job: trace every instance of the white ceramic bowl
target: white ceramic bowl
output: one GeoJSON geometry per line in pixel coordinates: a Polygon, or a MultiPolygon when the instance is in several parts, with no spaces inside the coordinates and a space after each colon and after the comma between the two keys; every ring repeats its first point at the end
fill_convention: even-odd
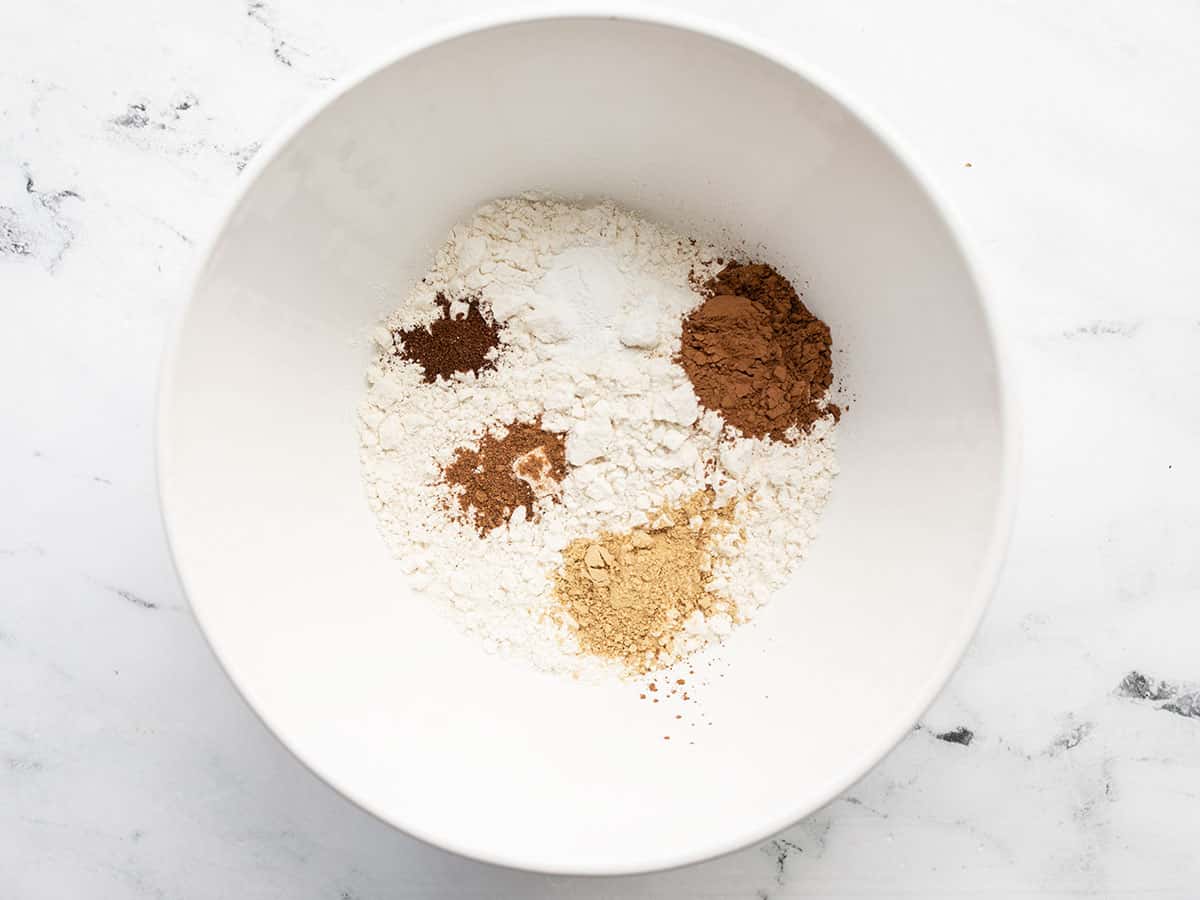
{"type": "Polygon", "coordinates": [[[995,579],[1010,516],[1016,446],[1012,413],[982,292],[948,219],[889,141],[809,76],[710,29],[601,17],[523,21],[440,35],[349,81],[258,155],[203,261],[164,371],[159,428],[160,494],[177,567],[200,624],[234,683],[281,741],[317,774],[378,817],[441,847],[509,866],[563,873],[630,873],[689,863],[759,841],[825,804],[873,766],[913,724],[951,674],[978,622],[995,579]],[[807,303],[833,327],[838,373],[856,398],[839,427],[840,476],[809,559],[754,623],[737,631],[722,652],[725,675],[697,692],[710,724],[684,729],[627,685],[580,685],[489,656],[404,582],[377,532],[360,483],[355,408],[363,392],[369,330],[423,271],[451,225],[487,199],[529,189],[612,199],[683,230],[728,228],[805,286],[807,303]]]}

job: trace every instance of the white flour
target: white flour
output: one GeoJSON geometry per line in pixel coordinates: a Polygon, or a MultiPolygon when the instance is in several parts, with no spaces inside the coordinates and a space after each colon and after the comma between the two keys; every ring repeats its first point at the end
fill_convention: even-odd
{"type": "MultiPolygon", "coordinates": [[[[427,322],[439,315],[433,299],[439,290],[452,299],[481,293],[504,328],[497,367],[477,377],[467,372],[429,385],[416,364],[382,353],[368,369],[368,396],[360,408],[363,465],[368,495],[384,536],[415,589],[445,603],[495,651],[523,655],[542,668],[576,672],[605,665],[581,657],[572,636],[542,620],[553,605],[551,574],[560,564],[560,551],[575,537],[644,524],[646,511],[714,485],[722,503],[737,495],[740,532],[718,550],[712,589],[735,600],[743,617],[749,617],[802,556],[835,475],[832,423],[823,422],[797,444],[721,437],[722,420],[715,412],[702,412],[684,371],[670,359],[678,348],[682,316],[702,300],[689,286],[689,272],[705,279],[719,269],[717,248],[695,243],[607,203],[585,208],[521,196],[488,204],[466,225],[456,226],[427,275],[379,330],[379,344],[391,351],[390,330],[427,322]],[[562,483],[561,503],[545,505],[537,522],[524,521],[524,510],[484,537],[443,511],[450,494],[439,475],[458,447],[476,443],[486,430],[539,415],[548,430],[566,432],[569,473],[562,483]]],[[[731,630],[730,617],[696,615],[673,649],[686,653],[731,630]]]]}

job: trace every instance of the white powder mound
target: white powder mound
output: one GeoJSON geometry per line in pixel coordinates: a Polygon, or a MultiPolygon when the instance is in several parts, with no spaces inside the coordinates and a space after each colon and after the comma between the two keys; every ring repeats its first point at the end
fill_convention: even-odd
{"type": "MultiPolygon", "coordinates": [[[[549,623],[554,572],[569,541],[603,530],[625,530],[645,523],[646,512],[712,485],[722,504],[737,496],[739,530],[717,549],[712,586],[747,618],[785,578],[810,541],[835,471],[832,422],[822,422],[795,444],[730,437],[719,414],[701,410],[687,376],[671,358],[678,350],[682,317],[702,300],[690,287],[689,274],[704,279],[716,273],[720,248],[696,243],[608,203],[582,208],[530,195],[491,202],[452,232],[429,273],[377,332],[380,352],[368,371],[368,394],[360,409],[363,466],[368,496],[385,538],[414,589],[445,604],[494,651],[526,657],[539,667],[578,674],[610,667],[581,655],[571,634],[549,623]],[[486,431],[540,415],[546,429],[565,433],[569,472],[561,486],[561,503],[545,503],[535,521],[526,521],[524,510],[485,536],[446,514],[454,502],[440,475],[458,447],[475,445],[486,431]],[[453,301],[481,294],[503,328],[496,369],[425,384],[419,366],[391,355],[391,331],[431,321],[440,314],[433,299],[440,291],[453,301]]],[[[729,632],[734,622],[728,615],[695,616],[672,649],[687,653],[729,632]]]]}

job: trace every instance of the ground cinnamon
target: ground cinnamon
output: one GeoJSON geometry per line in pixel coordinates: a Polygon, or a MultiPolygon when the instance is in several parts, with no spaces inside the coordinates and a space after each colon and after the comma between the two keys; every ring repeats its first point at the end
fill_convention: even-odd
{"type": "Polygon", "coordinates": [[[539,500],[555,500],[558,485],[566,473],[565,440],[563,435],[542,429],[540,416],[531,423],[515,422],[508,425],[502,436],[490,432],[484,435],[477,448],[464,447],[457,450],[453,459],[443,470],[443,479],[455,494],[462,518],[474,525],[482,535],[509,521],[519,508],[524,517],[533,520],[536,516],[536,505],[539,500]]]}
{"type": "Polygon", "coordinates": [[[700,286],[709,298],[684,319],[678,359],[703,406],[720,412],[727,422],[752,438],[769,436],[781,441],[793,426],[805,431],[818,419],[828,415],[840,417],[840,407],[825,401],[832,379],[831,337],[829,328],[806,308],[790,282],[769,265],[730,262],[713,278],[700,286]]]}

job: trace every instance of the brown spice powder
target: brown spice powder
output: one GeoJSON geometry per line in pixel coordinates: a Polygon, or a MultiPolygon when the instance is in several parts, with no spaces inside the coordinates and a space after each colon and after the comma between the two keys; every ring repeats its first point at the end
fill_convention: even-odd
{"type": "Polygon", "coordinates": [[[455,492],[462,517],[473,524],[482,535],[507,522],[518,508],[524,508],[527,519],[535,518],[535,505],[540,498],[556,499],[557,487],[566,473],[565,440],[563,435],[542,429],[540,416],[531,423],[514,422],[508,425],[502,438],[491,432],[484,435],[477,448],[459,448],[449,465],[443,469],[443,481],[455,492]]]}
{"type": "Polygon", "coordinates": [[[498,347],[500,327],[483,307],[479,298],[467,298],[467,313],[456,318],[450,315],[451,301],[439,292],[435,299],[442,312],[441,317],[428,325],[393,331],[393,338],[401,357],[415,362],[422,367],[425,381],[432,383],[439,377],[448,378],[455,373],[471,371],[476,374],[494,367],[494,350],[498,347]]]}
{"type": "Polygon", "coordinates": [[[769,265],[731,262],[700,288],[710,297],[684,319],[678,361],[685,370],[703,407],[720,412],[726,421],[750,437],[783,439],[792,426],[807,430],[818,419],[828,415],[840,417],[839,407],[824,400],[832,381],[831,337],[829,328],[805,307],[790,282],[769,265]]]}
{"type": "MultiPolygon", "coordinates": [[[[699,611],[706,617],[721,611],[737,617],[734,603],[709,593],[706,587],[711,577],[711,560],[708,549],[713,539],[731,528],[733,507],[714,510],[712,490],[698,492],[681,506],[652,513],[647,527],[624,533],[604,532],[594,538],[573,540],[563,552],[564,563],[556,575],[555,594],[583,652],[621,661],[632,673],[643,673],[669,662],[670,644],[692,612],[699,611]]],[[[653,682],[648,690],[658,691],[653,682]]]]}

